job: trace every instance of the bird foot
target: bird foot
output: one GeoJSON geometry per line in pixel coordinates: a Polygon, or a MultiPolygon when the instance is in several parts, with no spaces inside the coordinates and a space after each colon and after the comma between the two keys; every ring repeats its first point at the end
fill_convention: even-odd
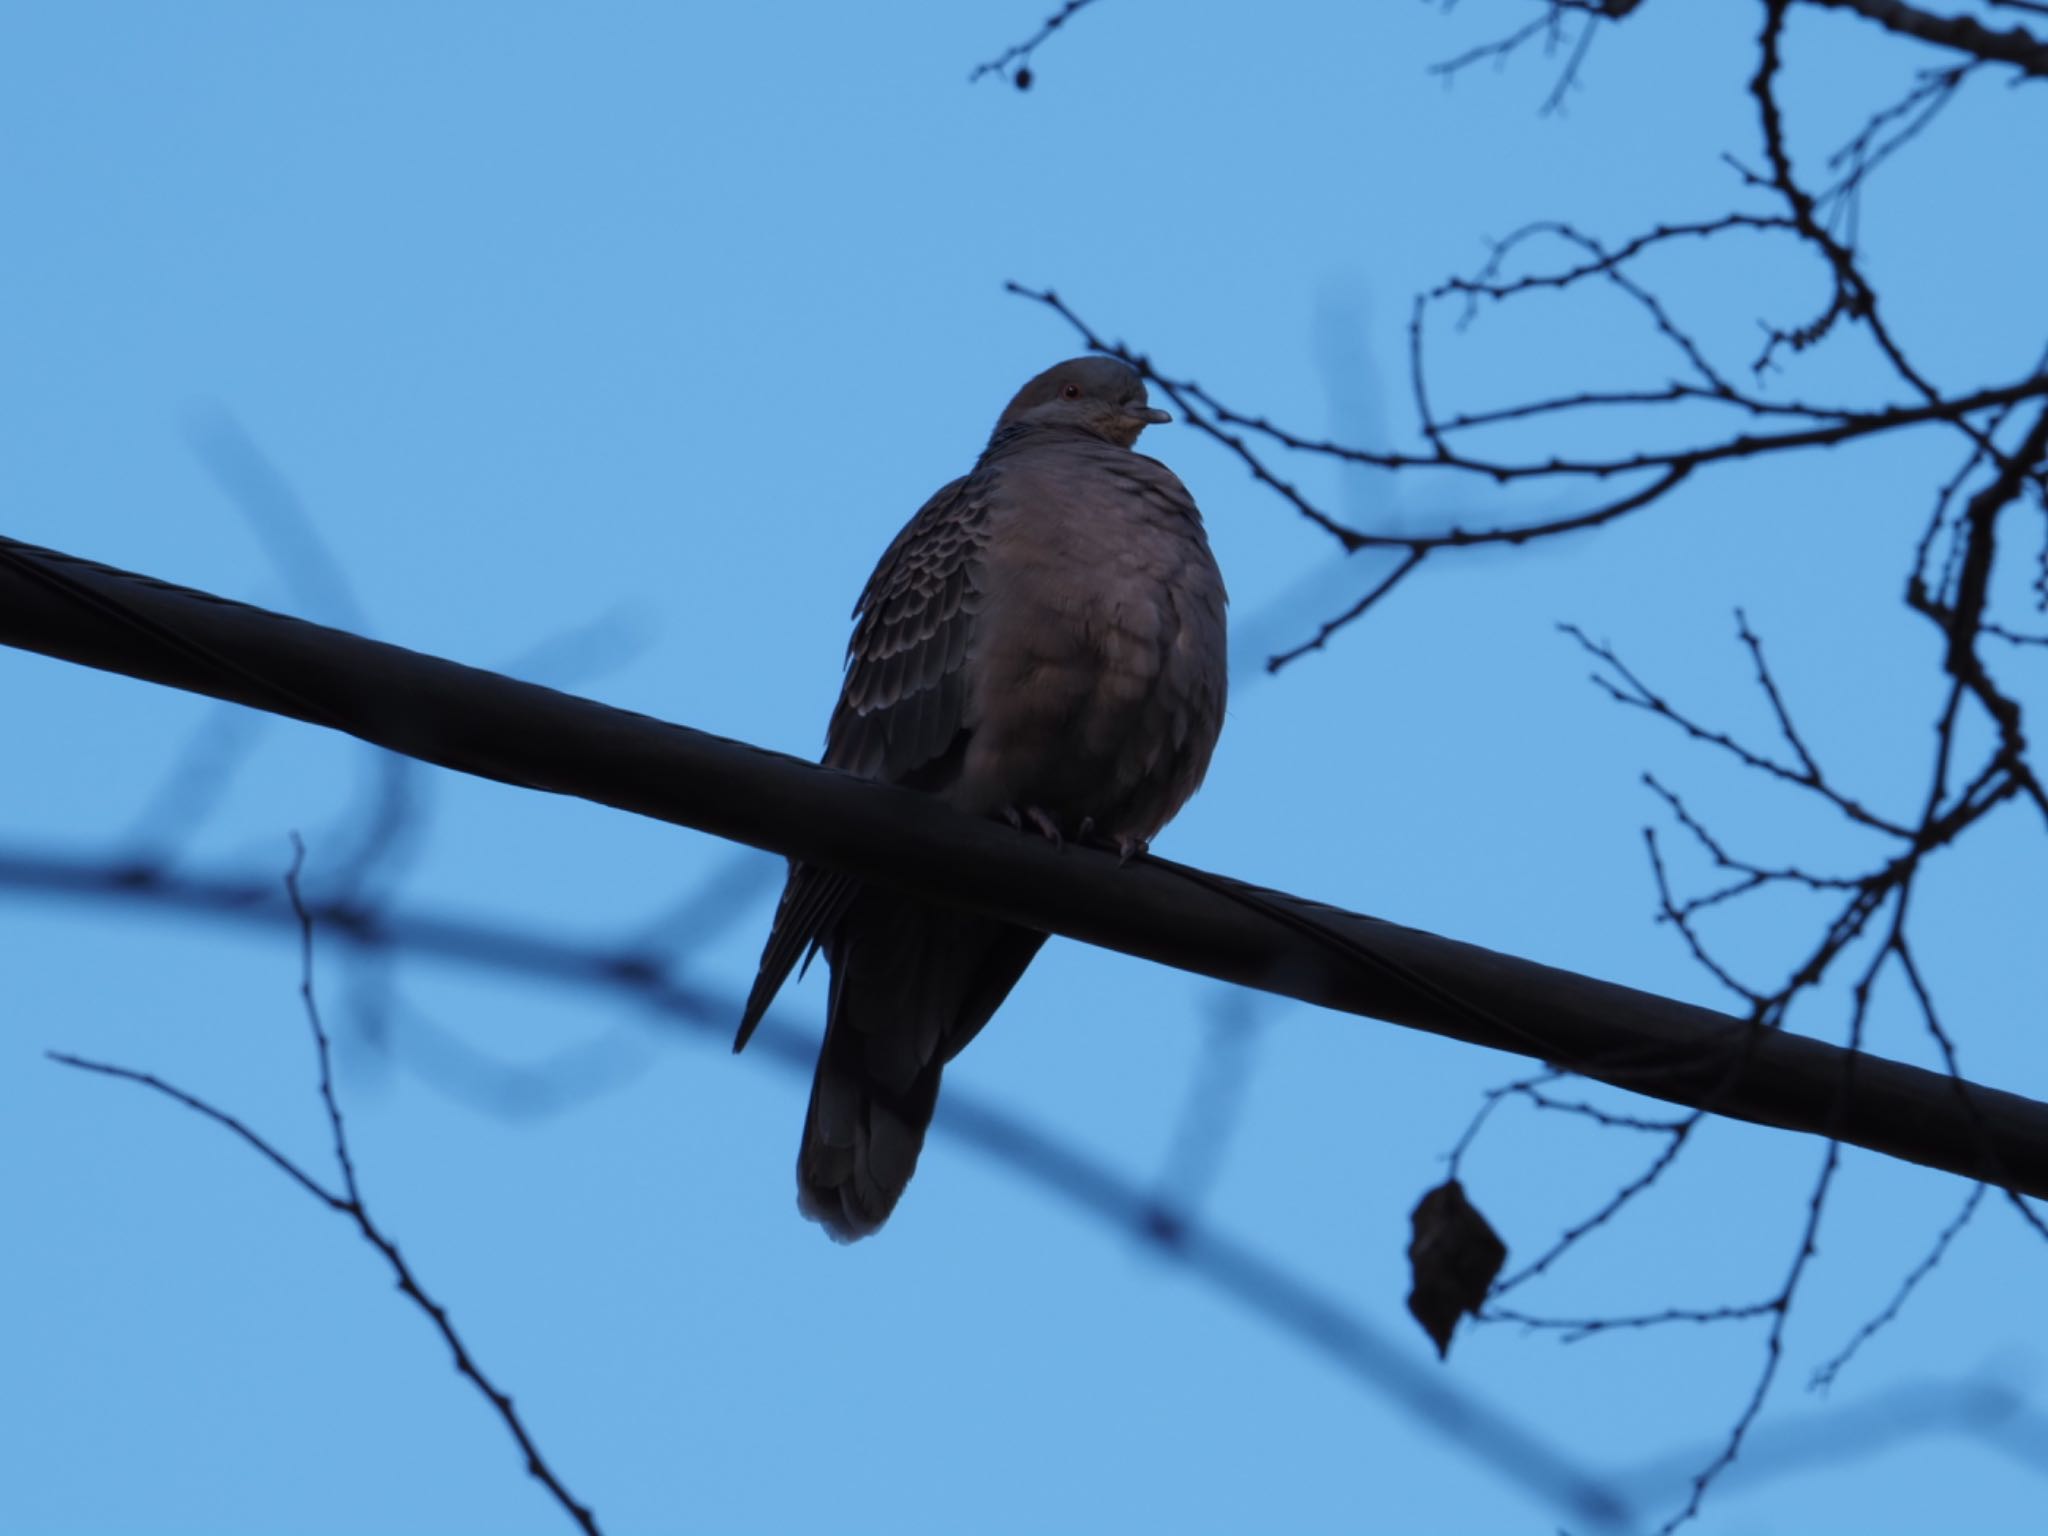
{"type": "Polygon", "coordinates": [[[1112,840],[1106,837],[1098,838],[1094,817],[1085,817],[1081,823],[1077,833],[1076,841],[1085,844],[1093,844],[1114,849],[1118,856],[1120,865],[1128,863],[1133,858],[1146,853],[1149,849],[1148,839],[1131,836],[1122,836],[1112,840]]]}
{"type": "Polygon", "coordinates": [[[1054,845],[1056,851],[1063,850],[1065,840],[1056,822],[1044,809],[1034,806],[1019,807],[1012,806],[1003,808],[1003,817],[1014,829],[1025,830],[1027,826],[1044,837],[1054,845]]]}

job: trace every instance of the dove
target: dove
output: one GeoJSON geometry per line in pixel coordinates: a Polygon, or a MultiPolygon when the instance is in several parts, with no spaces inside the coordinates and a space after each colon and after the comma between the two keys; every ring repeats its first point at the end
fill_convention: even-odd
{"type": "MultiPolygon", "coordinates": [[[[827,729],[825,765],[930,794],[961,813],[997,818],[1054,842],[1100,843],[1127,859],[1141,852],[1204,780],[1226,704],[1226,592],[1192,496],[1169,468],[1133,448],[1143,429],[1173,418],[1149,404],[1142,375],[1116,357],[1088,356],[1064,361],[1027,382],[1003,411],[973,470],[935,493],[888,546],[856,603],[842,690],[827,729]]],[[[842,1243],[872,1234],[888,1219],[916,1168],[944,1070],[1003,1003],[1045,940],[1045,934],[793,860],[734,1045],[741,1050],[796,964],[823,953],[830,972],[827,1019],[797,1159],[799,1209],[842,1243]]]]}

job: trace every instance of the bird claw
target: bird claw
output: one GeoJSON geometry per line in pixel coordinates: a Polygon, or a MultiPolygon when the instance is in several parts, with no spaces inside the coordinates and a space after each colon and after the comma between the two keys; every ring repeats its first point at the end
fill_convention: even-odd
{"type": "Polygon", "coordinates": [[[1015,829],[1025,830],[1028,824],[1029,829],[1035,831],[1052,843],[1056,851],[1063,851],[1065,840],[1057,824],[1049,814],[1041,808],[1034,806],[1019,807],[1010,806],[1004,808],[1002,813],[1005,820],[1015,829]]]}
{"type": "MultiPolygon", "coordinates": [[[[1121,866],[1149,852],[1149,839],[1128,835],[1111,838],[1099,834],[1094,817],[1084,817],[1078,826],[1074,841],[1084,846],[1091,845],[1113,849],[1121,866]]],[[[1056,851],[1063,851],[1066,841],[1057,823],[1051,815],[1039,806],[1005,806],[1000,814],[1013,829],[1035,831],[1053,844],[1056,851]]]]}
{"type": "Polygon", "coordinates": [[[1120,866],[1149,851],[1149,841],[1145,838],[1127,835],[1111,838],[1106,835],[1098,836],[1096,820],[1092,816],[1083,818],[1077,833],[1076,841],[1083,844],[1109,848],[1116,852],[1120,866]]]}

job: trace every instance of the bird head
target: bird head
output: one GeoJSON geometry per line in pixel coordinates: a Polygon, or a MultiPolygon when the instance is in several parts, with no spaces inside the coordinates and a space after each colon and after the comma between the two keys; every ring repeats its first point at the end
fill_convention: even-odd
{"type": "Polygon", "coordinates": [[[1003,412],[996,426],[997,434],[1014,427],[1077,429],[1129,449],[1147,425],[1171,422],[1171,414],[1149,405],[1143,378],[1135,369],[1118,359],[1106,356],[1084,356],[1060,363],[1027,382],[1003,412]]]}

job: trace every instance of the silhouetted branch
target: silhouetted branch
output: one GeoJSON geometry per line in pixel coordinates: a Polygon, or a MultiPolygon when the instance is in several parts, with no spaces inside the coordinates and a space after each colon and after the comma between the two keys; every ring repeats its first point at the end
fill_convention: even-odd
{"type": "MultiPolygon", "coordinates": [[[[2037,368],[2019,380],[1951,398],[1930,392],[1923,401],[1871,408],[1845,404],[1771,402],[1734,388],[1670,320],[1653,296],[1617,275],[1624,253],[1605,253],[1555,277],[1559,284],[1599,275],[1618,283],[1648,309],[1657,327],[1679,346],[1707,382],[1652,391],[1584,392],[1441,419],[1432,411],[1421,368],[1424,311],[1440,297],[1530,291],[1537,283],[1453,282],[1420,300],[1411,327],[1414,383],[1429,453],[1370,450],[1309,437],[1229,406],[1192,379],[1164,375],[1145,355],[1096,333],[1057,293],[1009,282],[1009,291],[1048,306],[1073,326],[1085,345],[1128,361],[1181,410],[1188,423],[1220,444],[1303,517],[1335,538],[1347,553],[1368,549],[1400,550],[1404,558],[1359,601],[1321,626],[1312,638],[1269,659],[1272,671],[1317,650],[1384,599],[1432,553],[1501,545],[1515,546],[1596,529],[1661,503],[1701,469],[1774,454],[1840,446],[1920,426],[1948,424],[1976,437],[1972,416],[2048,395],[2048,373],[2037,368]],[[1533,521],[1461,526],[1424,534],[1377,533],[1347,525],[1323,510],[1253,446],[1256,437],[1285,450],[1383,470],[1432,470],[1462,474],[1494,485],[1560,480],[1597,483],[1615,477],[1640,477],[1633,489],[1565,514],[1533,521]],[[1659,403],[1710,403],[1769,419],[1806,418],[1808,425],[1780,431],[1739,433],[1676,449],[1623,451],[1604,457],[1499,460],[1451,447],[1450,435],[1567,411],[1659,403]]],[[[1672,226],[1634,243],[1638,251],[1656,240],[1738,229],[1799,229],[1797,221],[1738,216],[1711,226],[1672,226]]]]}
{"type": "Polygon", "coordinates": [[[1878,1313],[1863,1324],[1840,1350],[1814,1372],[1810,1385],[1814,1390],[1828,1390],[1863,1345],[1896,1318],[1919,1286],[1939,1265],[1955,1239],[1974,1216],[1985,1192],[1985,1186],[1979,1185],[1971,1189],[1956,1215],[1937,1236],[1929,1251],[1901,1280],[1892,1297],[1878,1313]]]}
{"type": "Polygon", "coordinates": [[[1526,1102],[1539,1111],[1578,1117],[1607,1128],[1662,1134],[1682,1134],[1688,1127],[1687,1119],[1649,1119],[1639,1116],[1617,1113],[1585,1101],[1562,1100],[1544,1091],[1547,1086],[1564,1078],[1567,1074],[1555,1068],[1535,1076],[1519,1079],[1486,1091],[1475,1115],[1447,1157],[1449,1179],[1460,1179],[1462,1160],[1484,1126],[1502,1104],[1514,1099],[1526,1102]]]}
{"type": "Polygon", "coordinates": [[[1009,73],[1013,83],[1019,90],[1028,90],[1034,78],[1029,65],[1036,50],[1050,39],[1071,17],[1091,4],[1095,0],[1062,0],[1059,8],[1044,20],[1036,32],[1022,42],[1010,45],[995,57],[976,66],[969,76],[970,85],[987,76],[1009,73]]]}
{"type": "MultiPolygon", "coordinates": [[[[2048,455],[2048,420],[2037,418],[2034,429],[1969,505],[1959,531],[1982,542],[1955,565],[1952,601],[1921,593],[1918,605],[1945,626],[1952,656],[1967,657],[1935,723],[1937,750],[1927,790],[1913,818],[1877,813],[1835,786],[1812,751],[1769,665],[1762,640],[1738,612],[1738,635],[1791,761],[1784,761],[1701,724],[1654,691],[1613,652],[1568,625],[1566,629],[1605,669],[1593,678],[1616,702],[1650,713],[1733,758],[1742,767],[1811,794],[1862,827],[1894,841],[1896,847],[1858,876],[1819,875],[1791,866],[1767,866],[1733,856],[1676,794],[1649,777],[1650,786],[1717,865],[1739,878],[1699,897],[1676,896],[1653,832],[1647,835],[1662,917],[1677,928],[1700,965],[1746,1000],[1759,1028],[1780,1029],[1796,996],[1820,985],[1846,950],[1888,912],[1888,922],[1853,985],[1848,1046],[1861,1050],[1876,980],[1889,963],[1903,974],[1952,1075],[1960,1066],[1913,956],[1906,925],[1911,894],[1925,859],[1983,821],[2002,802],[2025,792],[2027,779],[2016,704],[2009,711],[2011,730],[1972,775],[1958,785],[1953,768],[1956,720],[1973,661],[1981,677],[1969,615],[1981,614],[1986,595],[1979,579],[1996,516],[2011,502],[2030,467],[2048,455]],[[1740,982],[1711,952],[1694,921],[1699,914],[1778,883],[1840,896],[1842,902],[1806,957],[1775,990],[1765,991],[1740,982]]],[[[1568,1342],[1612,1329],[1634,1329],[1667,1322],[1715,1323],[1765,1315],[1770,1320],[1759,1374],[1719,1451],[1694,1474],[1684,1506],[1664,1528],[1667,1532],[1694,1517],[1712,1484],[1737,1457],[1776,1381],[1793,1304],[1817,1249],[1817,1234],[1840,1157],[1833,1139],[1810,1195],[1802,1234],[1779,1291],[1766,1302],[1714,1308],[1676,1308],[1618,1317],[1547,1318],[1489,1303],[1481,1318],[1558,1331],[1568,1342]]],[[[1538,1275],[1588,1232],[1596,1230],[1669,1169],[1686,1142],[1681,1133],[1648,1169],[1533,1263],[1495,1285],[1494,1298],[1538,1275]]],[[[1828,1382],[1860,1345],[1895,1315],[1977,1208],[1975,1193],[1926,1257],[1902,1279],[1893,1299],[1815,1378],[1828,1382]]],[[[2021,1200],[2011,1201],[2018,1215],[2046,1238],[2048,1224],[2021,1200]]],[[[1837,1104],[1854,1093],[1853,1054],[1836,1088],[1837,1104]]]]}
{"type": "MultiPolygon", "coordinates": [[[[1608,646],[1591,640],[1576,626],[1568,623],[1558,626],[1608,670],[1592,674],[1592,682],[1616,702],[1670,722],[1694,740],[1719,748],[1746,767],[1820,796],[1857,824],[1904,839],[1912,834],[1904,826],[1876,815],[1825,780],[1794,735],[1791,741],[1800,759],[1797,766],[1788,766],[1743,745],[1724,732],[1703,727],[1673,709],[1667,701],[1644,684],[1608,646]]],[[[1783,723],[1784,717],[1757,642],[1738,613],[1739,634],[1756,659],[1761,684],[1783,723]]]]}
{"type": "Polygon", "coordinates": [[[53,1061],[90,1073],[131,1082],[151,1089],[227,1128],[327,1208],[350,1219],[361,1237],[388,1263],[402,1293],[428,1318],[452,1352],[454,1366],[489,1402],[519,1447],[529,1474],[543,1486],[580,1529],[595,1536],[599,1529],[591,1509],[574,1498],[549,1466],[509,1397],[477,1364],[443,1305],[424,1289],[392,1238],[376,1223],[362,1197],[339,1105],[334,1093],[329,1040],[321,1020],[313,983],[313,919],[300,892],[299,879],[305,852],[295,839],[294,859],[284,881],[301,938],[301,1001],[314,1044],[318,1067],[318,1088],[342,1182],[340,1191],[330,1190],[238,1118],[148,1073],[55,1051],[47,1053],[53,1061]]]}
{"type": "MultiPolygon", "coordinates": [[[[1542,1318],[1497,1304],[1653,1188],[1684,1149],[1710,1094],[1680,1123],[1616,1115],[1611,1130],[1656,1130],[1670,1138],[1650,1164],[1538,1256],[1497,1283],[1486,1315],[1580,1337],[1609,1328],[1769,1319],[1757,1378],[1717,1451],[1689,1476],[1680,1525],[1740,1452],[1777,1377],[1792,1307],[1808,1272],[1836,1167],[1842,1113],[1864,1090],[1860,1050],[1880,977],[1901,978],[1951,1077],[1960,1063],[1915,953],[1908,920],[1926,863],[2017,800],[2048,818],[2048,794],[2032,762],[2022,698],[1984,655],[1986,638],[2012,648],[2048,646],[2048,637],[1994,609],[2001,536],[2016,508],[2048,497],[2048,354],[2005,383],[1942,381],[1914,355],[1857,249],[1861,203],[1878,171],[1927,132],[1970,82],[2008,65],[2031,77],[2048,73],[2048,45],[2025,27],[2003,30],[1896,0],[1806,0],[1815,9],[1849,10],[1904,38],[1959,53],[1920,70],[1827,157],[1825,183],[1802,178],[1783,109],[1785,25],[1799,0],[1758,0],[1755,64],[1747,84],[1762,155],[1755,170],[1729,155],[1737,180],[1730,204],[1608,240],[1552,218],[1494,241],[1479,268],[1417,297],[1407,332],[1417,447],[1354,445],[1293,430],[1166,369],[1087,324],[1051,289],[1010,288],[1058,314],[1089,346],[1127,359],[1196,427],[1344,550],[1390,549],[1396,557],[1366,594],[1270,663],[1276,668],[1321,649],[1427,564],[1442,573],[1457,549],[1529,543],[1593,529],[1675,501],[1681,486],[1703,487],[1721,465],[1873,442],[1930,427],[1962,439],[1963,464],[1937,491],[1906,582],[1906,605],[1940,630],[1942,682],[1926,788],[1905,804],[1879,804],[1822,760],[1745,616],[1736,627],[1778,740],[1764,745],[1695,719],[1576,627],[1565,628],[1599,663],[1594,680],[1614,700],[1669,723],[1737,765],[1825,805],[1874,839],[1870,859],[1842,869],[1747,854],[1656,777],[1645,780],[1715,872],[1704,888],[1684,888],[1654,830],[1645,832],[1660,913],[1704,970],[1743,1001],[1750,1050],[1781,1036],[1797,1005],[1842,974],[1852,1005],[1841,1073],[1823,1089],[1828,1149],[1808,1193],[1799,1239],[1771,1301],[1718,1307],[1647,1309],[1626,1318],[1542,1318]],[[1439,403],[1431,372],[1446,304],[1462,337],[1484,312],[1540,294],[1606,294],[1639,326],[1658,376],[1568,383],[1505,400],[1439,403]],[[1443,528],[1370,527],[1336,517],[1301,485],[1291,467],[1303,460],[1413,475],[1427,470],[1482,491],[1516,485],[1565,489],[1566,509],[1519,517],[1496,496],[1443,528]],[[1687,296],[1667,280],[1680,252],[1725,284],[1695,253],[1749,242],[1822,280],[1817,304],[1788,318],[1759,321],[1765,342],[1742,371],[1748,340],[1690,329],[1687,296]],[[1712,926],[1759,891],[1783,890],[1819,899],[1823,911],[1780,979],[1752,982],[1722,955],[1712,926]],[[1778,377],[1823,351],[1838,361],[1823,389],[1785,393],[1778,377]],[[1880,362],[1860,390],[1839,384],[1867,340],[1880,362]],[[1980,716],[1996,738],[1980,751],[1980,716]]],[[[1636,10],[1633,0],[1539,0],[1533,15],[1437,67],[1444,76],[1541,48],[1567,58],[1545,111],[1564,100],[1598,25],[1636,10]]],[[[1552,1070],[1489,1092],[1450,1154],[1452,1173],[1503,1102],[1549,1107],[1556,1070],[1585,1065],[1549,1054],[1552,1070]]],[[[1867,1330],[1881,1328],[1947,1250],[1968,1213],[1947,1228],[1867,1330]]],[[[2048,550],[2030,584],[2038,607],[2048,612],[2048,550]]],[[[2023,1199],[2008,1197],[2019,1218],[2047,1238],[2048,1225],[2023,1199]]],[[[2048,16],[2037,0],[1993,0],[2008,10],[2048,16]]],[[[1563,332],[1551,355],[1573,356],[1575,333],[1563,332]]]]}
{"type": "MultiPolygon", "coordinates": [[[[1636,473],[1663,472],[1657,494],[1670,490],[1697,468],[1790,451],[1836,447],[1905,428],[1934,424],[1968,427],[1969,416],[2012,403],[2048,397],[2048,372],[2036,371],[2014,381],[1954,397],[1937,395],[1922,401],[1867,409],[1846,405],[1781,407],[1777,412],[1826,418],[1824,424],[1773,433],[1744,433],[1681,449],[1621,452],[1610,456],[1493,461],[1446,449],[1424,454],[1364,449],[1297,434],[1265,418],[1236,411],[1193,380],[1166,376],[1144,355],[1098,335],[1054,292],[1009,282],[1008,291],[1051,307],[1072,325],[1088,348],[1124,359],[1182,408],[1189,422],[1242,457],[1260,478],[1291,499],[1301,494],[1275,476],[1230,429],[1240,428],[1270,440],[1279,447],[1379,470],[1437,470],[1461,472],[1495,484],[1564,478],[1600,480],[1636,473]]],[[[1457,529],[1429,537],[1373,534],[1339,525],[1309,504],[1297,508],[1351,550],[1362,548],[1456,548],[1492,543],[1516,544],[1592,526],[1617,514],[1594,518],[1581,514],[1536,524],[1457,529]]],[[[1430,414],[1425,416],[1425,432],[1440,434],[1453,428],[1430,414]]],[[[1727,403],[1747,405],[1745,398],[1731,395],[1727,403]]],[[[1562,401],[1536,407],[1545,410],[1561,408],[1562,401]]]]}
{"type": "Polygon", "coordinates": [[[1895,33],[1965,53],[1978,60],[2012,65],[2029,76],[2048,77],[2048,43],[2019,27],[1998,32],[1967,16],[1943,16],[1899,0],[1804,0],[1821,8],[1849,10],[1895,33]]]}
{"type": "MultiPolygon", "coordinates": [[[[1647,711],[1735,757],[1743,767],[1809,791],[1858,823],[1904,844],[1861,876],[1822,878],[1792,868],[1770,869],[1733,858],[1671,791],[1650,783],[1720,867],[1740,873],[1737,883],[1683,903],[1675,899],[1653,835],[1649,842],[1663,917],[1677,926],[1699,963],[1748,999],[1759,1026],[1780,1027],[1796,995],[1820,984],[1833,964],[1883,910],[1889,912],[1889,925],[1853,985],[1848,1046],[1861,1050],[1876,979],[1889,962],[1903,973],[1952,1074],[1961,1069],[1912,954],[1906,927],[1910,897],[1923,862],[2026,787],[2017,706],[2011,706],[2011,733],[1960,789],[1951,787],[1957,710],[1968,682],[1959,676],[1936,722],[1937,750],[1927,792],[1915,820],[1877,815],[1832,786],[1798,728],[1754,630],[1738,615],[1738,635],[1750,655],[1757,683],[1794,761],[1789,765],[1744,746],[1725,733],[1703,727],[1648,688],[1611,650],[1570,631],[1612,674],[1595,678],[1618,702],[1647,711]],[[1842,891],[1846,900],[1805,960],[1770,994],[1740,984],[1710,953],[1691,921],[1698,911],[1788,880],[1810,889],[1842,891]]],[[[1770,1316],[1763,1365],[1721,1449],[1694,1477],[1686,1503],[1666,1531],[1695,1516],[1708,1489],[1736,1456],[1776,1380],[1792,1305],[1816,1249],[1816,1237],[1839,1158],[1833,1139],[1809,1200],[1807,1220],[1782,1288],[1761,1310],[1770,1316]]],[[[2010,502],[2029,467],[2048,454],[2048,419],[2038,419],[2034,430],[1970,504],[1964,535],[1988,541],[1997,512],[2010,502]]],[[[1816,1382],[1829,1381],[1864,1339],[1885,1325],[1939,1260],[1977,1206],[1975,1194],[1924,1260],[1902,1280],[1891,1304],[1822,1369],[1816,1382]]],[[[1959,630],[1968,634],[1963,655],[1976,659],[1969,615],[1981,613],[1986,594],[1971,587],[1971,557],[1966,555],[1958,569],[1953,607],[1925,597],[1920,605],[1945,624],[1955,657],[1959,630]]],[[[1631,1327],[1658,1320],[1716,1321],[1749,1314],[1736,1308],[1692,1312],[1680,1310],[1634,1318],[1560,1320],[1555,1325],[1577,1339],[1608,1326],[1631,1327]]],[[[2046,1238],[2048,1225],[2021,1200],[2011,1202],[2019,1215],[2046,1238]]],[[[1853,1093],[1853,1066],[1845,1064],[1837,1101],[1853,1093]]],[[[1496,1295],[1526,1275],[1517,1275],[1496,1288],[1496,1295]]],[[[1643,1179],[1616,1197],[1633,1196],[1643,1179]]],[[[1543,1323],[1514,1313],[1516,1321],[1543,1323]]]]}
{"type": "Polygon", "coordinates": [[[1497,1299],[1546,1273],[1582,1241],[1614,1220],[1632,1201],[1655,1185],[1676,1161],[1703,1116],[1698,1111],[1665,1130],[1668,1138],[1639,1175],[1623,1185],[1589,1216],[1571,1226],[1540,1255],[1495,1283],[1491,1295],[1497,1299]]]}
{"type": "Polygon", "coordinates": [[[1534,1331],[1557,1331],[1565,1343],[1576,1343],[1606,1332],[1643,1330],[1676,1323],[1703,1324],[1743,1321],[1776,1313],[1779,1303],[1774,1299],[1748,1304],[1698,1309],[1672,1308],[1646,1314],[1581,1318],[1559,1318],[1533,1315],[1509,1308],[1488,1307],[1481,1320],[1513,1324],[1534,1331]]]}
{"type": "MultiPolygon", "coordinates": [[[[1321,1357],[1353,1381],[1445,1432],[1448,1442],[1500,1474],[1600,1528],[1629,1524],[1629,1511],[1604,1490],[1598,1478],[1548,1446],[1527,1428],[1475,1401],[1372,1326],[1345,1298],[1319,1288],[1272,1257],[1217,1230],[1171,1191],[1133,1177],[961,1084],[953,1084],[939,1105],[934,1130],[988,1156],[1009,1173],[1071,1203],[1321,1357]]],[[[362,953],[437,959],[502,975],[566,984],[628,1008],[655,1027],[688,1030],[725,1051],[740,1001],[691,983],[660,945],[631,939],[616,945],[573,941],[548,931],[470,917],[310,896],[303,905],[326,938],[362,953]]],[[[156,868],[140,877],[95,858],[0,849],[0,888],[134,905],[140,910],[297,933],[299,918],[271,879],[156,868]]],[[[436,1035],[429,1056],[407,1055],[424,1075],[499,1112],[526,1113],[538,1094],[576,1091],[575,1072],[598,1069],[616,1031],[554,1063],[569,1068],[569,1086],[525,1072],[509,1077],[462,1044],[436,1035]]],[[[815,1064],[815,1035],[769,1019],[745,1057],[807,1081],[815,1064]]],[[[171,1087],[150,1083],[238,1132],[240,1124],[171,1087]]],[[[404,1050],[420,1019],[407,1013],[393,1039],[404,1050]]],[[[339,1198],[313,1184],[308,1190],[339,1209],[339,1198]]],[[[114,1067],[110,1075],[142,1077],[114,1067]]]]}
{"type": "MultiPolygon", "coordinates": [[[[1895,1455],[1900,1449],[1931,1437],[1960,1438],[2001,1454],[2015,1467],[2037,1477],[2048,1476],[2048,1419],[2017,1386],[1989,1373],[1966,1380],[1910,1379],[1857,1402],[1760,1426],[1747,1440],[1742,1461],[1724,1472],[1722,1482],[1751,1489],[1767,1481],[1830,1466],[1850,1467],[1895,1455]]],[[[1674,1484],[1684,1486],[1705,1450],[1692,1449],[1653,1458],[1618,1475],[1621,1485],[1641,1500],[1661,1499],[1674,1484]]]]}
{"type": "Polygon", "coordinates": [[[1899,100],[1875,112],[1848,142],[1828,157],[1828,168],[1840,172],[1837,180],[1815,197],[1818,208],[1839,209],[1852,224],[1845,238],[1851,249],[1857,244],[1853,223],[1860,203],[1859,195],[1871,176],[1897,152],[1924,132],[1957,96],[1964,83],[1985,65],[1978,61],[1960,65],[1922,71],[1915,83],[1899,100]]]}
{"type": "Polygon", "coordinates": [[[1558,112],[1577,80],[1600,21],[1622,19],[1635,10],[1641,0],[1543,0],[1546,12],[1501,37],[1470,48],[1431,67],[1430,72],[1448,81],[1472,66],[1486,61],[1504,67],[1523,46],[1537,38],[1542,38],[1546,57],[1569,46],[1568,57],[1541,109],[1542,116],[1558,112]],[[1566,45],[1567,18],[1579,17],[1578,29],[1566,45]]]}
{"type": "Polygon", "coordinates": [[[1363,616],[1419,567],[1427,554],[1426,550],[1410,549],[1392,568],[1387,575],[1374,585],[1349,608],[1321,625],[1311,639],[1268,658],[1264,666],[1268,672],[1277,672],[1290,662],[1313,651],[1321,650],[1334,635],[1363,616]]]}

